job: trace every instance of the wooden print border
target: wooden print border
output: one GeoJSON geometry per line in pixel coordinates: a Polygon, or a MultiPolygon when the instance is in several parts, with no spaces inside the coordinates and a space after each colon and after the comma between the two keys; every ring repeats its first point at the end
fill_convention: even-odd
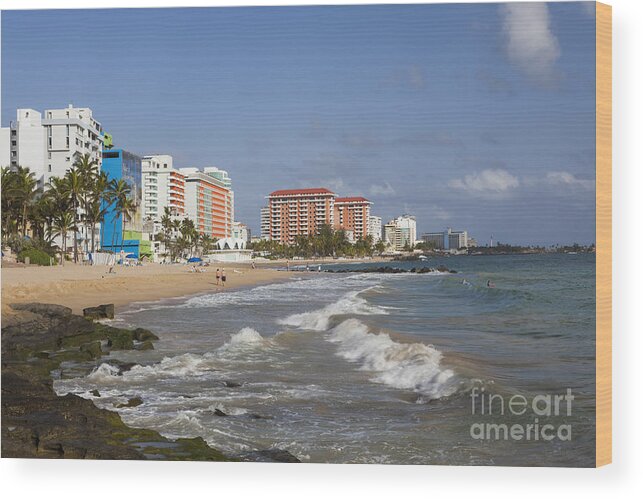
{"type": "Polygon", "coordinates": [[[612,264],[612,114],[612,10],[611,6],[596,2],[596,9],[596,466],[601,466],[612,462],[612,286],[611,272],[612,264]]]}

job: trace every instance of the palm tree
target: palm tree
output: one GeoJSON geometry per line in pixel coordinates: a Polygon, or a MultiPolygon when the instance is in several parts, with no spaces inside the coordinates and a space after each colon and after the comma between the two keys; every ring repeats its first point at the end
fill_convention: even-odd
{"type": "Polygon", "coordinates": [[[78,264],[78,232],[79,210],[81,199],[84,194],[84,180],[77,168],[73,167],[67,171],[64,178],[75,220],[73,233],[74,237],[74,262],[78,264]]]}
{"type": "MultiPolygon", "coordinates": [[[[20,209],[21,236],[25,237],[28,218],[28,212],[29,206],[33,203],[39,192],[36,179],[34,173],[30,172],[29,168],[24,168],[19,165],[13,174],[13,181],[10,181],[8,186],[9,194],[20,209]]],[[[3,192],[5,188],[3,184],[3,192]]]]}
{"type": "MultiPolygon", "coordinates": [[[[79,193],[79,199],[80,205],[84,211],[94,192],[94,185],[99,174],[99,168],[97,162],[88,154],[81,155],[77,154],[73,167],[77,171],[81,181],[81,189],[79,193]]],[[[94,233],[95,227],[92,227],[92,247],[94,243],[94,233]]],[[[85,238],[85,251],[87,251],[87,238],[85,238]]],[[[83,222],[88,222],[87,217],[83,217],[83,222]]],[[[85,233],[87,233],[87,225],[84,225],[85,233]]]]}
{"type": "Polygon", "coordinates": [[[121,237],[121,252],[123,251],[124,241],[125,223],[131,221],[132,216],[136,210],[137,206],[134,200],[130,198],[125,198],[123,201],[117,204],[117,209],[121,216],[122,221],[121,230],[122,230],[121,237]]]}
{"type": "MultiPolygon", "coordinates": [[[[108,198],[114,205],[115,212],[122,214],[123,210],[131,194],[131,189],[128,183],[122,179],[111,183],[108,192],[108,198]]],[[[113,216],[113,229],[111,246],[113,251],[115,241],[114,240],[118,218],[117,216],[113,216]]],[[[122,232],[121,234],[121,240],[122,238],[122,232]]]]}
{"type": "Polygon", "coordinates": [[[89,225],[91,233],[91,252],[93,253],[95,249],[95,237],[96,225],[102,223],[106,215],[109,211],[109,207],[111,204],[108,193],[109,189],[111,183],[108,176],[105,172],[101,172],[93,176],[93,181],[89,187],[84,206],[85,218],[89,225]]]}
{"type": "Polygon", "coordinates": [[[75,214],[70,211],[61,211],[54,219],[51,228],[51,237],[55,237],[60,236],[62,240],[62,248],[61,263],[64,265],[67,247],[67,235],[69,231],[75,231],[77,230],[75,214]]]}

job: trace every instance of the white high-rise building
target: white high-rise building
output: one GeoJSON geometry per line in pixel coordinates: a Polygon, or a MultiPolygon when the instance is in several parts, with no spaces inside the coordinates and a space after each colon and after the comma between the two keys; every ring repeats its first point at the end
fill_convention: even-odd
{"type": "Polygon", "coordinates": [[[78,157],[88,154],[100,168],[104,138],[101,124],[94,119],[91,108],[76,108],[70,105],[66,108],[45,110],[44,115],[33,109],[18,109],[16,119],[0,132],[0,159],[4,162],[9,158],[9,166],[14,168],[18,166],[27,167],[35,174],[41,186],[46,185],[51,177],[62,177],[71,168],[78,157]]]}
{"type": "Polygon", "coordinates": [[[384,226],[384,237],[386,242],[392,246],[393,246],[396,251],[400,251],[407,247],[413,248],[415,246],[417,237],[416,221],[415,216],[405,214],[391,221],[384,226]]]}
{"type": "Polygon", "coordinates": [[[185,216],[185,175],[173,168],[173,158],[169,155],[149,155],[142,158],[142,189],[143,193],[142,214],[143,220],[152,219],[158,226],[167,206],[174,216],[185,216]]]}
{"type": "Polygon", "coordinates": [[[369,216],[368,225],[368,233],[372,238],[373,244],[378,243],[382,238],[382,218],[377,216],[369,216]]]}
{"type": "Polygon", "coordinates": [[[261,239],[270,239],[270,208],[267,206],[261,208],[260,232],[261,239]]]}

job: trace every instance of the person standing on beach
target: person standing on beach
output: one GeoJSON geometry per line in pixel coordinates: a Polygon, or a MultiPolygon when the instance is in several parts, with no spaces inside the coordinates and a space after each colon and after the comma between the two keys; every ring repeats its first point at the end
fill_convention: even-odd
{"type": "Polygon", "coordinates": [[[216,285],[219,286],[221,277],[220,269],[218,267],[216,270],[216,285]]]}
{"type": "Polygon", "coordinates": [[[222,286],[225,287],[226,280],[226,276],[225,269],[222,269],[221,272],[221,278],[222,286]]]}

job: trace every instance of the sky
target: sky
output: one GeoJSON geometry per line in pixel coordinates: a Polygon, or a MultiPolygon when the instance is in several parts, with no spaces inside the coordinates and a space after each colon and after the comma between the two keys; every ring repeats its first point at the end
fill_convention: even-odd
{"type": "Polygon", "coordinates": [[[2,61],[1,118],[3,127],[15,118],[16,108],[52,109],[68,106],[90,107],[117,146],[138,154],[172,154],[175,167],[217,166],[228,171],[234,184],[236,218],[258,234],[260,210],[272,190],[305,187],[327,187],[341,196],[364,196],[373,202],[372,213],[385,221],[405,213],[416,215],[419,233],[446,229],[466,230],[483,245],[490,240],[520,244],[593,243],[595,236],[595,38],[593,1],[564,3],[470,4],[296,7],[2,11],[2,61]]]}

